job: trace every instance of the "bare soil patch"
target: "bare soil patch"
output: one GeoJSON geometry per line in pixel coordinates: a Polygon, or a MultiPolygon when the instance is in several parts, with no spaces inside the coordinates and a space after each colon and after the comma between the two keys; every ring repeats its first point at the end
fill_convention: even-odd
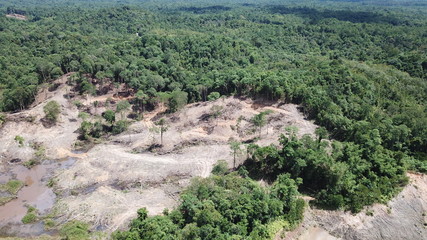
{"type": "MultiPolygon", "coordinates": [[[[146,207],[151,214],[161,214],[164,208],[171,208],[175,205],[181,190],[188,185],[192,177],[208,177],[217,160],[226,160],[233,168],[233,159],[229,145],[231,139],[242,142],[255,142],[261,145],[277,144],[279,136],[286,126],[296,126],[299,130],[298,135],[313,134],[316,127],[311,121],[307,121],[299,111],[297,105],[291,104],[280,105],[230,97],[219,99],[215,101],[190,104],[175,114],[165,114],[165,108],[161,105],[154,111],[144,113],[144,120],[134,121],[127,131],[119,135],[108,138],[85,153],[74,153],[72,149],[78,135],[77,131],[82,120],[77,117],[80,111],[90,112],[96,119],[105,109],[115,109],[115,102],[131,97],[114,96],[113,89],[100,97],[77,96],[72,87],[67,84],[68,73],[52,83],[55,88],[45,88],[40,91],[33,106],[29,110],[7,115],[8,120],[0,130],[0,155],[2,160],[0,171],[6,171],[12,159],[21,159],[19,165],[35,157],[35,150],[30,146],[34,143],[44,145],[47,158],[56,159],[67,157],[76,157],[77,161],[69,168],[57,169],[54,175],[55,183],[54,190],[59,196],[54,208],[61,221],[76,219],[91,223],[93,227],[113,231],[127,226],[130,220],[135,217],[137,208],[146,207]],[[53,99],[61,105],[61,112],[58,123],[48,128],[44,127],[41,120],[44,116],[43,106],[53,99]],[[273,110],[267,117],[268,123],[261,131],[261,136],[250,120],[253,116],[267,110],[273,110]],[[169,128],[164,134],[164,141],[161,147],[160,134],[153,130],[159,118],[164,118],[169,128]],[[21,147],[14,139],[18,135],[26,139],[21,147]],[[94,101],[105,102],[109,100],[109,104],[94,108],[94,101]],[[220,109],[220,113],[214,117],[213,109],[220,109]],[[154,145],[159,147],[149,149],[154,145]]],[[[242,163],[246,156],[245,148],[243,144],[237,159],[237,165],[242,163]]]]}
{"type": "MultiPolygon", "coordinates": [[[[8,120],[0,129],[0,174],[0,181],[5,182],[10,178],[1,178],[13,166],[21,164],[33,158],[36,150],[31,147],[34,143],[44,145],[47,158],[56,159],[67,157],[74,157],[78,160],[71,166],[55,170],[54,176],[55,182],[54,190],[58,195],[54,208],[60,222],[74,219],[89,222],[95,228],[105,230],[109,232],[126,227],[130,220],[136,216],[136,210],[145,206],[151,214],[161,214],[164,208],[172,208],[176,204],[181,190],[188,185],[192,177],[207,177],[218,160],[226,160],[231,168],[233,163],[229,142],[231,139],[245,143],[253,142],[263,146],[277,143],[286,126],[298,127],[298,135],[313,134],[317,126],[305,118],[294,104],[281,104],[229,97],[210,102],[205,102],[190,104],[175,114],[164,114],[165,109],[163,105],[153,111],[144,113],[144,120],[134,121],[126,132],[105,140],[85,153],[74,152],[73,147],[78,135],[77,131],[82,120],[78,118],[79,111],[85,110],[95,115],[99,115],[108,108],[114,109],[114,102],[126,99],[108,90],[104,96],[88,97],[77,96],[66,83],[70,73],[55,81],[52,89],[45,88],[40,91],[33,106],[28,110],[6,116],[8,120]],[[61,112],[58,123],[48,128],[44,127],[41,120],[44,116],[43,107],[50,100],[56,100],[61,106],[61,112]],[[267,110],[273,111],[267,117],[268,124],[261,129],[261,136],[251,121],[252,116],[267,110]],[[165,118],[169,128],[164,134],[164,143],[160,146],[160,134],[153,130],[159,118],[165,118]],[[112,102],[110,106],[103,105],[94,109],[93,102],[107,102],[112,102]],[[14,138],[19,135],[25,138],[24,143],[21,147],[14,138]],[[72,101],[79,101],[81,105],[79,109],[72,101]],[[213,114],[215,109],[220,109],[220,114],[213,114]]],[[[310,228],[309,238],[314,233],[324,234],[324,230],[335,237],[346,239],[422,239],[427,233],[425,229],[427,208],[427,180],[425,175],[410,174],[411,182],[401,193],[386,206],[382,205],[371,206],[368,210],[373,212],[373,216],[369,216],[364,212],[354,215],[345,212],[308,209],[303,225],[295,231],[287,234],[288,239],[295,239],[310,228]]],[[[241,164],[246,157],[244,143],[236,164],[241,164]]]]}
{"type": "MultiPolygon", "coordinates": [[[[96,225],[101,225],[109,231],[126,226],[130,219],[135,218],[137,208],[146,207],[151,214],[158,214],[165,208],[171,208],[175,203],[179,193],[183,187],[187,186],[191,178],[196,176],[207,177],[210,173],[214,164],[219,160],[226,160],[232,168],[233,160],[228,141],[234,139],[242,142],[251,139],[262,145],[277,144],[279,135],[284,132],[284,126],[294,125],[300,129],[299,134],[313,134],[316,127],[312,122],[306,120],[297,109],[297,105],[263,105],[254,110],[252,100],[239,99],[230,97],[211,102],[190,104],[177,113],[166,115],[160,110],[145,114],[144,120],[135,122],[127,131],[92,149],[70,168],[58,174],[57,190],[65,193],[72,190],[78,194],[63,197],[59,204],[63,206],[63,212],[66,218],[77,219],[90,222],[96,225]],[[250,120],[254,115],[268,109],[274,111],[268,116],[269,124],[262,129],[260,140],[256,141],[259,136],[250,120]],[[162,147],[150,149],[154,144],[160,144],[160,134],[151,130],[162,116],[170,127],[164,134],[164,141],[162,147]],[[213,106],[218,106],[222,108],[220,116],[216,118],[202,116],[211,115],[213,106]],[[117,211],[109,211],[115,198],[126,199],[127,204],[117,203],[117,211]],[[82,211],[79,203],[84,203],[88,208],[97,210],[82,211]],[[86,195],[84,190],[96,185],[96,189],[86,195]],[[114,187],[118,182],[121,187],[121,192],[114,187]],[[165,193],[164,188],[168,188],[173,194],[165,193]],[[147,195],[147,191],[154,194],[147,195]],[[150,200],[155,197],[155,201],[150,200]]],[[[242,163],[246,156],[244,145],[237,159],[237,164],[242,163]]]]}
{"type": "Polygon", "coordinates": [[[14,18],[20,20],[27,20],[28,18],[26,16],[18,14],[6,14],[6,17],[10,18],[14,18]]]}
{"type": "Polygon", "coordinates": [[[294,231],[287,233],[285,238],[277,238],[280,239],[297,239],[300,235],[302,239],[307,239],[306,236],[310,236],[312,240],[316,237],[335,237],[339,239],[367,239],[374,240],[378,239],[399,240],[409,239],[418,240],[426,239],[427,233],[427,228],[425,227],[427,223],[427,175],[421,174],[408,173],[411,182],[394,198],[386,205],[378,204],[367,207],[361,212],[357,214],[351,214],[350,212],[336,211],[329,211],[310,208],[306,210],[303,222],[300,227],[294,231]]]}

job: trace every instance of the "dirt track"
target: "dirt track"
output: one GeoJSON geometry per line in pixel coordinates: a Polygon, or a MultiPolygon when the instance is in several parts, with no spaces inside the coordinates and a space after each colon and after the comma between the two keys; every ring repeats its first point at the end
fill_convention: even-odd
{"type": "MultiPolygon", "coordinates": [[[[76,219],[92,223],[94,227],[100,227],[108,231],[113,231],[127,225],[128,221],[136,216],[136,210],[145,206],[151,214],[160,214],[164,208],[172,208],[175,204],[181,189],[188,185],[191,178],[196,176],[205,177],[209,175],[213,165],[220,159],[226,160],[232,168],[233,160],[228,141],[232,139],[239,141],[253,141],[261,145],[275,144],[286,126],[292,125],[299,128],[299,135],[313,134],[316,127],[312,122],[305,120],[295,105],[266,105],[256,102],[234,98],[222,98],[212,102],[190,104],[175,114],[169,115],[162,114],[163,108],[145,114],[145,118],[132,124],[126,132],[112,137],[85,153],[72,153],[73,147],[78,135],[77,131],[82,120],[78,118],[79,110],[71,101],[78,100],[93,112],[100,114],[105,108],[91,109],[93,101],[110,97],[111,93],[104,96],[86,98],[80,97],[70,100],[65,97],[72,87],[65,85],[68,74],[54,82],[59,86],[55,91],[41,90],[31,109],[19,113],[7,115],[9,120],[0,130],[0,140],[3,144],[0,148],[1,163],[0,171],[7,171],[11,159],[18,158],[24,162],[33,158],[36,151],[29,146],[34,142],[41,143],[46,149],[46,156],[51,159],[74,157],[78,160],[68,169],[57,170],[55,174],[55,190],[59,195],[56,207],[60,221],[76,219]],[[43,106],[50,100],[56,100],[61,106],[61,113],[58,124],[46,129],[41,122],[44,115],[43,106]],[[164,133],[164,142],[163,147],[148,151],[151,145],[160,143],[160,134],[152,131],[155,123],[160,117],[164,117],[168,125],[168,131],[164,133]],[[262,128],[261,138],[257,140],[259,132],[250,121],[253,116],[265,110],[273,110],[267,117],[268,125],[262,128]],[[18,135],[25,139],[24,146],[20,147],[14,139],[18,135]],[[221,111],[216,119],[211,117],[214,106],[221,111]]],[[[241,163],[245,157],[245,148],[242,144],[242,150],[238,156],[237,164],[241,163]]]]}
{"type": "MultiPolygon", "coordinates": [[[[138,208],[146,206],[151,214],[159,214],[165,208],[171,208],[178,197],[179,191],[189,183],[190,178],[197,176],[205,177],[209,175],[213,165],[220,159],[226,160],[232,168],[233,160],[228,142],[232,138],[238,140],[248,140],[258,137],[258,133],[250,121],[254,114],[270,109],[275,111],[267,117],[270,121],[268,127],[263,128],[261,139],[257,144],[266,145],[276,143],[280,133],[284,132],[283,127],[293,125],[301,129],[300,134],[313,133],[316,126],[305,119],[298,111],[296,105],[285,105],[280,108],[270,107],[253,109],[251,100],[245,101],[233,98],[228,98],[211,102],[192,104],[172,115],[165,115],[169,128],[165,135],[164,146],[153,153],[146,150],[154,143],[160,143],[160,137],[158,133],[154,133],[149,129],[156,125],[152,122],[160,117],[152,114],[147,114],[144,120],[133,124],[128,131],[118,136],[113,137],[106,143],[96,146],[70,168],[58,174],[58,189],[62,191],[72,190],[89,193],[65,197],[58,203],[65,206],[65,218],[74,218],[102,225],[109,230],[115,230],[134,217],[138,208]],[[202,117],[210,113],[213,105],[223,106],[222,115],[217,119],[206,119],[202,117]],[[81,202],[96,207],[89,211],[81,211],[81,202]],[[126,198],[129,204],[116,204],[116,199],[126,198]],[[108,209],[113,203],[116,210],[112,212],[108,209]],[[241,119],[238,131],[236,126],[238,117],[241,119]],[[119,192],[116,185],[120,185],[119,192]]],[[[244,145],[242,151],[237,160],[237,164],[241,163],[245,156],[244,145]]]]}
{"type": "MultiPolygon", "coordinates": [[[[210,102],[190,104],[175,114],[169,115],[162,114],[162,109],[146,114],[144,119],[133,123],[127,131],[96,146],[86,153],[72,153],[73,147],[81,121],[78,117],[79,110],[63,96],[70,90],[65,84],[66,76],[56,81],[61,85],[54,92],[42,91],[33,108],[20,113],[7,115],[10,120],[0,130],[0,140],[3,144],[0,148],[1,163],[0,171],[5,172],[9,167],[9,161],[16,158],[26,161],[34,157],[34,150],[29,146],[36,141],[46,146],[46,156],[55,159],[71,156],[79,159],[69,168],[55,171],[56,184],[55,190],[60,196],[54,208],[58,211],[59,221],[75,219],[88,222],[109,232],[125,227],[130,220],[136,216],[137,208],[146,207],[151,214],[161,214],[164,208],[171,208],[176,205],[180,190],[195,176],[207,177],[217,160],[225,159],[232,168],[233,161],[230,148],[228,143],[230,139],[245,142],[255,142],[260,145],[277,144],[277,139],[286,126],[296,126],[299,130],[297,135],[313,134],[316,127],[312,122],[306,120],[298,110],[296,105],[266,105],[247,100],[232,98],[225,98],[210,102]],[[58,125],[46,129],[39,120],[44,116],[43,107],[49,100],[54,100],[61,104],[61,115],[58,125]],[[152,131],[156,121],[161,117],[165,118],[169,127],[164,136],[164,146],[148,152],[151,145],[160,143],[160,134],[152,131]],[[272,110],[271,114],[267,115],[268,123],[261,131],[261,139],[257,139],[259,133],[250,120],[254,115],[267,110],[272,110]],[[14,138],[17,134],[25,138],[24,146],[19,147],[14,138]],[[211,117],[215,105],[221,112],[216,119],[211,117]]],[[[412,239],[422,239],[427,235],[426,228],[422,226],[427,220],[422,214],[427,212],[427,180],[425,175],[409,174],[412,182],[388,206],[376,205],[369,208],[375,215],[371,217],[364,212],[354,215],[337,211],[333,212],[313,209],[307,211],[303,225],[294,233],[289,233],[287,239],[292,239],[302,234],[302,238],[307,237],[358,239],[404,239],[408,236],[412,239]]],[[[236,163],[241,163],[245,157],[244,145],[236,163]]],[[[84,104],[91,105],[93,99],[104,99],[102,97],[80,100],[84,104]]]]}
{"type": "MultiPolygon", "coordinates": [[[[191,178],[196,176],[207,177],[216,161],[222,159],[233,165],[233,160],[228,142],[232,139],[243,142],[254,142],[260,145],[278,144],[277,139],[287,125],[299,128],[298,135],[313,134],[317,126],[306,120],[298,110],[298,106],[293,104],[277,105],[268,105],[250,100],[231,98],[222,98],[212,102],[190,104],[175,114],[163,115],[164,108],[144,114],[145,119],[133,123],[126,132],[108,139],[92,148],[86,153],[72,153],[81,121],[78,117],[79,109],[63,96],[70,91],[70,87],[65,85],[67,75],[55,81],[59,86],[53,93],[46,90],[40,92],[33,107],[28,110],[7,116],[9,120],[0,130],[0,175],[6,173],[13,165],[10,161],[18,158],[24,162],[34,158],[35,151],[30,145],[35,142],[40,143],[46,148],[46,156],[51,159],[73,157],[78,159],[71,167],[56,170],[54,174],[56,182],[54,189],[59,196],[54,208],[59,222],[75,219],[91,223],[94,227],[109,232],[126,227],[130,219],[135,218],[137,209],[145,206],[151,214],[161,214],[164,208],[171,208],[176,205],[180,190],[189,184],[191,178]],[[61,106],[61,114],[58,124],[46,129],[40,121],[44,115],[43,107],[49,100],[56,100],[61,106]],[[169,127],[164,136],[164,147],[149,150],[152,145],[160,143],[160,135],[151,129],[156,127],[155,122],[161,117],[165,118],[169,127]],[[267,117],[268,123],[261,131],[261,138],[257,139],[259,133],[250,120],[254,115],[267,110],[273,111],[267,117]],[[13,138],[18,135],[24,137],[24,146],[20,146],[13,138]],[[217,118],[211,118],[214,107],[221,112],[217,118]]],[[[337,211],[309,210],[301,227],[294,232],[287,235],[290,240],[302,235],[312,238],[313,234],[320,237],[332,238],[326,231],[336,237],[347,239],[406,239],[421,239],[427,235],[426,228],[422,226],[426,222],[427,206],[427,180],[425,175],[410,174],[411,182],[388,206],[378,205],[371,207],[374,217],[367,216],[365,212],[354,215],[337,211]]],[[[78,96],[78,100],[88,107],[95,101],[107,99],[111,94],[87,99],[78,96]]],[[[242,144],[242,150],[238,156],[237,164],[241,164],[245,156],[245,148],[242,144]]],[[[106,108],[92,109],[92,113],[101,113],[106,108]]]]}

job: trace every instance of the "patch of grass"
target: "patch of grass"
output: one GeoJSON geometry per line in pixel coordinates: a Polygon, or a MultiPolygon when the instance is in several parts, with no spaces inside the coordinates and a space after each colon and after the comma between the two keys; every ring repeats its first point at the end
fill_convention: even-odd
{"type": "Polygon", "coordinates": [[[6,121],[6,115],[2,113],[0,113],[0,126],[2,126],[6,121]]]}
{"type": "Polygon", "coordinates": [[[38,150],[37,148],[35,154],[37,158],[42,159],[40,158],[45,158],[45,147],[43,146],[39,146],[38,150]]]}
{"type": "Polygon", "coordinates": [[[72,221],[63,225],[63,226],[60,230],[60,234],[63,239],[74,240],[82,240],[89,239],[90,235],[89,234],[89,225],[83,222],[77,221],[72,221]]]}
{"type": "Polygon", "coordinates": [[[28,224],[33,223],[37,221],[37,215],[35,213],[31,212],[32,213],[28,213],[22,218],[22,222],[25,224],[28,224]]]}
{"type": "Polygon", "coordinates": [[[0,197],[0,206],[4,205],[5,204],[15,198],[11,196],[7,196],[9,197],[0,197]]]}
{"type": "Polygon", "coordinates": [[[23,217],[21,221],[25,224],[28,224],[36,222],[38,217],[37,214],[37,209],[35,207],[29,206],[28,207],[27,214],[23,217]]]}
{"type": "Polygon", "coordinates": [[[26,140],[21,136],[17,135],[17,137],[16,135],[14,139],[19,145],[19,147],[23,147],[24,146],[24,142],[26,140]]]}
{"type": "Polygon", "coordinates": [[[267,228],[268,234],[271,239],[273,239],[276,234],[283,229],[287,230],[291,228],[290,223],[287,221],[280,219],[281,220],[277,220],[270,223],[269,224],[267,228]]]}
{"type": "Polygon", "coordinates": [[[25,118],[27,119],[25,119],[27,122],[34,123],[36,119],[36,116],[31,115],[29,116],[25,118]]]}
{"type": "Polygon", "coordinates": [[[72,103],[78,108],[81,108],[83,105],[84,104],[77,100],[72,103]]]}
{"type": "Polygon", "coordinates": [[[30,169],[31,168],[37,165],[38,163],[39,165],[39,161],[36,159],[32,159],[28,161],[23,163],[23,167],[24,166],[30,169]]]}
{"type": "Polygon", "coordinates": [[[36,208],[32,206],[28,206],[28,210],[27,211],[28,213],[32,212],[36,212],[38,210],[36,208]]]}
{"type": "Polygon", "coordinates": [[[11,180],[5,184],[1,184],[0,186],[0,190],[6,191],[13,195],[16,195],[19,190],[24,186],[24,183],[18,180],[11,180]]]}
{"type": "Polygon", "coordinates": [[[46,150],[44,145],[42,143],[38,142],[35,142],[31,144],[31,146],[35,151],[35,155],[38,160],[41,160],[46,158],[46,153],[45,155],[46,150]]]}
{"type": "Polygon", "coordinates": [[[228,169],[228,165],[226,161],[224,160],[219,160],[214,166],[211,172],[212,174],[217,175],[225,175],[227,173],[228,169]]]}
{"type": "Polygon", "coordinates": [[[136,149],[131,149],[133,150],[129,151],[129,153],[134,154],[139,154],[139,151],[136,149]]]}
{"type": "Polygon", "coordinates": [[[52,229],[55,225],[55,222],[50,218],[46,218],[44,221],[44,226],[46,230],[52,229]]]}
{"type": "Polygon", "coordinates": [[[51,180],[50,178],[47,184],[47,186],[51,188],[54,187],[57,182],[55,178],[51,178],[51,180]]]}

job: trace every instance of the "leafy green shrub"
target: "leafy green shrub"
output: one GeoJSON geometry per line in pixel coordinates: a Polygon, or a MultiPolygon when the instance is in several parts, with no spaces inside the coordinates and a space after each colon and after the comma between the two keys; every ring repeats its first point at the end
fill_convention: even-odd
{"type": "Polygon", "coordinates": [[[0,206],[1,206],[14,199],[14,197],[12,196],[8,196],[6,197],[0,197],[0,206]]]}
{"type": "Polygon", "coordinates": [[[38,159],[42,159],[46,157],[46,150],[44,146],[42,145],[38,145],[36,149],[34,150],[36,150],[35,155],[38,159]]]}
{"type": "Polygon", "coordinates": [[[62,238],[69,240],[82,240],[89,239],[90,235],[89,234],[89,225],[86,223],[78,221],[72,221],[65,224],[64,224],[60,230],[60,234],[62,238]]]}
{"type": "Polygon", "coordinates": [[[208,98],[207,96],[208,101],[213,101],[219,99],[221,96],[219,92],[211,92],[208,96],[208,98]]]}
{"type": "Polygon", "coordinates": [[[79,112],[78,117],[84,120],[88,119],[90,116],[90,114],[86,112],[79,112]]]}
{"type": "Polygon", "coordinates": [[[95,95],[96,91],[96,90],[95,86],[91,83],[85,78],[81,81],[80,86],[80,93],[82,94],[86,94],[95,95]]]}
{"type": "Polygon", "coordinates": [[[25,224],[28,224],[36,222],[38,217],[37,216],[37,209],[31,206],[28,206],[27,214],[23,217],[21,221],[25,224]]]}
{"type": "Polygon", "coordinates": [[[114,123],[116,119],[115,116],[115,112],[111,110],[106,110],[103,114],[102,112],[102,116],[108,123],[112,124],[114,123]]]}
{"type": "Polygon", "coordinates": [[[79,136],[81,140],[89,140],[90,138],[90,133],[92,129],[93,125],[91,122],[87,121],[83,121],[81,124],[79,129],[78,130],[80,134],[79,136]]]}
{"type": "Polygon", "coordinates": [[[32,212],[29,213],[28,213],[22,218],[22,222],[25,224],[28,224],[33,223],[37,221],[37,215],[32,212]]]}
{"type": "Polygon", "coordinates": [[[0,126],[2,126],[6,121],[6,115],[2,113],[0,113],[0,126]]]}
{"type": "Polygon", "coordinates": [[[170,93],[169,97],[170,97],[168,102],[169,112],[173,112],[172,113],[177,111],[186,105],[188,101],[188,93],[180,90],[174,90],[174,91],[170,93]]]}
{"type": "Polygon", "coordinates": [[[263,188],[256,182],[248,178],[243,178],[234,173],[222,176],[212,176],[205,179],[199,178],[193,179],[192,184],[182,193],[180,206],[163,216],[148,217],[147,209],[139,209],[138,217],[131,222],[129,231],[118,231],[113,234],[113,239],[164,239],[230,239],[231,235],[235,239],[269,239],[282,228],[289,228],[288,216],[292,222],[301,220],[304,200],[302,206],[297,199],[296,182],[285,174],[273,189],[263,188]]]}
{"type": "Polygon", "coordinates": [[[54,123],[56,122],[60,113],[60,105],[55,101],[51,101],[47,103],[43,108],[45,114],[45,118],[50,121],[54,123]]]}
{"type": "Polygon", "coordinates": [[[0,190],[4,190],[9,192],[10,194],[15,195],[16,195],[19,190],[24,186],[24,183],[22,181],[16,180],[11,180],[4,184],[0,184],[0,190]]]}
{"type": "Polygon", "coordinates": [[[212,174],[217,175],[224,175],[228,170],[228,165],[226,161],[224,160],[219,160],[214,166],[211,172],[212,174]]]}
{"type": "Polygon", "coordinates": [[[119,134],[127,130],[129,124],[127,120],[121,120],[117,121],[113,126],[112,131],[113,134],[119,134]]]}
{"type": "Polygon", "coordinates": [[[280,219],[275,221],[274,221],[267,226],[267,231],[270,239],[274,239],[274,237],[279,231],[283,229],[286,230],[291,230],[291,226],[288,221],[282,220],[284,219],[280,219]]]}
{"type": "Polygon", "coordinates": [[[14,139],[19,145],[19,147],[23,147],[24,146],[24,142],[26,140],[21,136],[17,135],[17,137],[16,135],[14,139]]]}
{"type": "Polygon", "coordinates": [[[79,137],[82,140],[89,140],[92,138],[99,138],[103,135],[104,131],[103,132],[104,127],[100,121],[98,121],[94,123],[87,121],[83,121],[81,124],[79,129],[78,129],[80,134],[79,137]]]}
{"type": "Polygon", "coordinates": [[[50,218],[46,218],[44,221],[44,226],[46,230],[53,228],[55,225],[55,221],[54,221],[50,218]]]}
{"type": "Polygon", "coordinates": [[[33,167],[34,166],[35,166],[41,162],[37,159],[31,159],[23,163],[23,166],[27,167],[29,169],[33,167]]]}
{"type": "Polygon", "coordinates": [[[121,120],[125,119],[124,118],[124,113],[131,107],[130,103],[126,100],[122,101],[121,101],[117,104],[116,108],[116,112],[121,114],[121,120]]]}
{"type": "Polygon", "coordinates": [[[73,103],[77,108],[81,108],[83,105],[83,103],[78,100],[74,100],[76,101],[73,101],[73,103]]]}

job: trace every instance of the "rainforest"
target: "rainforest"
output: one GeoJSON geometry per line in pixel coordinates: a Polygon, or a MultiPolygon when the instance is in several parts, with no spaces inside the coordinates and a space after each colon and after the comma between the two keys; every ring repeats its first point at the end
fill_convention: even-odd
{"type": "MultiPolygon", "coordinates": [[[[43,237],[55,239],[304,239],[303,226],[320,225],[339,212],[349,218],[362,215],[376,222],[377,206],[383,206],[396,232],[401,227],[392,207],[410,191],[420,196],[412,206],[424,206],[410,214],[410,239],[426,238],[427,171],[427,0],[368,1],[293,1],[237,0],[231,1],[113,0],[77,1],[57,0],[0,0],[0,206],[0,237],[43,237]],[[42,193],[50,192],[52,204],[44,208],[28,199],[20,203],[20,196],[34,184],[25,180],[32,171],[42,171],[39,182],[42,193]],[[17,206],[16,215],[8,206],[17,206]]],[[[406,233],[382,232],[382,238],[376,237],[376,229],[361,233],[348,226],[353,232],[339,231],[331,227],[322,228],[332,237],[347,239],[396,239],[406,233]]]]}

